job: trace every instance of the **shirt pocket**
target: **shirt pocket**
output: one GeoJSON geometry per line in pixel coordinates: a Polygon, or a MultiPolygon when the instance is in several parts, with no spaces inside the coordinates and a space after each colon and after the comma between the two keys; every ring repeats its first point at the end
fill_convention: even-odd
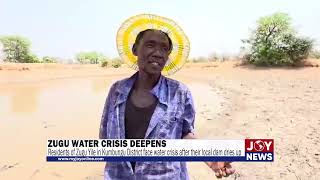
{"type": "Polygon", "coordinates": [[[179,118],[177,117],[178,111],[178,106],[172,106],[174,107],[169,107],[161,120],[162,125],[163,124],[166,124],[168,126],[174,126],[177,122],[179,118]]]}
{"type": "Polygon", "coordinates": [[[171,106],[171,107],[167,109],[167,114],[166,112],[167,117],[167,121],[169,124],[174,123],[178,123],[181,118],[183,111],[183,104],[179,102],[176,103],[172,105],[171,106]]]}
{"type": "Polygon", "coordinates": [[[158,138],[163,139],[176,139],[182,126],[179,120],[180,118],[180,114],[179,107],[177,106],[174,107],[170,108],[169,107],[163,117],[160,121],[160,125],[158,131],[158,138]]]}

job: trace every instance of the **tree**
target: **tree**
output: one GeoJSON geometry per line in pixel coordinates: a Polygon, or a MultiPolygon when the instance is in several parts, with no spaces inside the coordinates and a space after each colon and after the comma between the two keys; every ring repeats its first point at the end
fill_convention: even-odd
{"type": "Polygon", "coordinates": [[[27,39],[23,37],[19,36],[1,36],[0,39],[0,41],[3,45],[3,51],[5,55],[4,60],[5,62],[9,62],[28,63],[32,63],[39,62],[39,60],[36,55],[35,55],[30,52],[31,42],[27,39]]]}
{"type": "Polygon", "coordinates": [[[248,62],[253,64],[260,65],[294,65],[300,62],[307,57],[311,49],[312,49],[313,41],[308,38],[302,37],[298,37],[291,24],[291,19],[288,14],[282,13],[276,13],[272,15],[260,18],[257,22],[257,27],[252,33],[250,38],[242,42],[247,45],[248,53],[245,57],[248,62]]]}
{"type": "Polygon", "coordinates": [[[82,64],[97,64],[102,62],[106,60],[107,59],[106,56],[105,56],[101,53],[99,53],[94,51],[92,52],[81,52],[77,54],[76,53],[76,58],[78,62],[80,62],[82,64]]]}

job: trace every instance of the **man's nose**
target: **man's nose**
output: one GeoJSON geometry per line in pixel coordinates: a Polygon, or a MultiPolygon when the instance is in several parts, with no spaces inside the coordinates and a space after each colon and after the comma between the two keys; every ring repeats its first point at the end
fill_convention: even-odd
{"type": "Polygon", "coordinates": [[[153,56],[159,58],[163,58],[164,57],[164,53],[158,48],[156,48],[153,54],[153,56]]]}

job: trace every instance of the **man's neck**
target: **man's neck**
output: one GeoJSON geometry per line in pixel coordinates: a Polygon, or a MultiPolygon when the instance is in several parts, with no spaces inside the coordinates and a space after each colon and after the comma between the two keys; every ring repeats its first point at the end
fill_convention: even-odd
{"type": "Polygon", "coordinates": [[[154,75],[150,75],[146,73],[143,71],[139,71],[138,73],[138,77],[135,86],[135,90],[145,90],[150,91],[157,83],[161,75],[162,74],[154,75]]]}

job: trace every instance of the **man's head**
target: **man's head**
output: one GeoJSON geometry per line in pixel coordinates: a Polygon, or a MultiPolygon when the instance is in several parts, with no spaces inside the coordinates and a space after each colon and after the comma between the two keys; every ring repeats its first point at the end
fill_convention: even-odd
{"type": "Polygon", "coordinates": [[[132,48],[132,51],[134,55],[138,57],[138,66],[140,71],[143,71],[147,73],[152,75],[161,73],[161,72],[165,65],[171,52],[172,48],[172,42],[168,34],[162,31],[153,29],[148,29],[139,33],[136,38],[135,42],[132,48]]]}

